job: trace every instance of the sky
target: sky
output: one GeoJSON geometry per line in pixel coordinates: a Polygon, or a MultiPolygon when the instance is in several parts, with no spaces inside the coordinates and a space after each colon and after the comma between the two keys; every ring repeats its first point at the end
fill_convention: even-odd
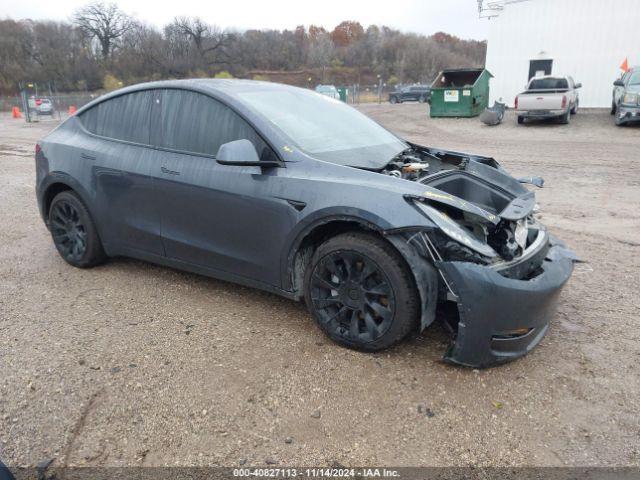
{"type": "MultiPolygon", "coordinates": [[[[160,27],[177,16],[199,16],[209,23],[217,25],[224,29],[292,29],[301,24],[306,26],[313,24],[332,29],[343,20],[357,20],[365,27],[371,24],[384,25],[404,31],[429,35],[438,31],[444,31],[466,39],[485,39],[488,27],[487,20],[478,19],[477,0],[395,0],[391,2],[381,2],[358,0],[317,0],[313,1],[295,0],[234,0],[230,1],[196,0],[165,1],[161,0],[115,0],[121,9],[143,21],[160,27]]],[[[71,16],[74,10],[88,2],[88,0],[30,0],[26,1],[0,0],[0,18],[24,19],[22,18],[65,20],[71,16]]]]}

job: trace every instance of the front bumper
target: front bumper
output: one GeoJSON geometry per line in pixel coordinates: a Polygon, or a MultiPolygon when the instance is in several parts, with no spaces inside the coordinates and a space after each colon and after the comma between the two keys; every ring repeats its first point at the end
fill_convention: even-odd
{"type": "Polygon", "coordinates": [[[632,122],[640,122],[640,106],[630,106],[620,105],[616,113],[619,122],[623,123],[632,122]]]}
{"type": "Polygon", "coordinates": [[[560,291],[572,273],[575,255],[561,242],[550,235],[548,249],[539,274],[528,280],[509,279],[491,267],[465,262],[439,262],[438,267],[447,279],[453,292],[457,296],[459,320],[457,334],[453,343],[445,356],[446,361],[466,366],[481,368],[500,364],[523,356],[539,342],[547,331],[560,291]]]}

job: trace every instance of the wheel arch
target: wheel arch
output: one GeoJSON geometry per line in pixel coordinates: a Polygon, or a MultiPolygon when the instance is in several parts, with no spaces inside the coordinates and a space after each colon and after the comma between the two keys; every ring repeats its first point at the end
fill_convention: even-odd
{"type": "Polygon", "coordinates": [[[283,285],[285,290],[292,291],[294,298],[299,300],[303,295],[304,273],[313,253],[318,246],[330,238],[340,234],[352,231],[359,231],[378,235],[384,239],[383,230],[372,222],[357,217],[347,216],[331,216],[319,219],[306,227],[297,235],[290,248],[283,267],[283,285]]]}

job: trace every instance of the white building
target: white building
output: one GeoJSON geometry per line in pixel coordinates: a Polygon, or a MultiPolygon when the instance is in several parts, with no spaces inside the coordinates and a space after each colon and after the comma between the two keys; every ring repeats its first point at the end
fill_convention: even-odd
{"type": "Polygon", "coordinates": [[[640,65],[640,0],[479,0],[480,16],[489,22],[486,68],[495,76],[491,81],[490,93],[491,101],[501,98],[512,107],[516,95],[523,90],[530,77],[541,71],[555,75],[570,75],[583,86],[580,92],[580,107],[610,107],[614,80],[622,74],[621,65],[627,57],[629,66],[640,65]]]}

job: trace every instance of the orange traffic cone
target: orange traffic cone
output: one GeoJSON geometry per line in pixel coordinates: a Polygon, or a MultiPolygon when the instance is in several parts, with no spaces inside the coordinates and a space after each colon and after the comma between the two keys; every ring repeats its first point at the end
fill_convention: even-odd
{"type": "Polygon", "coordinates": [[[12,109],[12,118],[16,119],[22,117],[19,107],[15,106],[12,109]]]}
{"type": "Polygon", "coordinates": [[[75,114],[77,110],[76,106],[74,105],[70,105],[68,109],[68,113],[70,116],[75,114]]]}

